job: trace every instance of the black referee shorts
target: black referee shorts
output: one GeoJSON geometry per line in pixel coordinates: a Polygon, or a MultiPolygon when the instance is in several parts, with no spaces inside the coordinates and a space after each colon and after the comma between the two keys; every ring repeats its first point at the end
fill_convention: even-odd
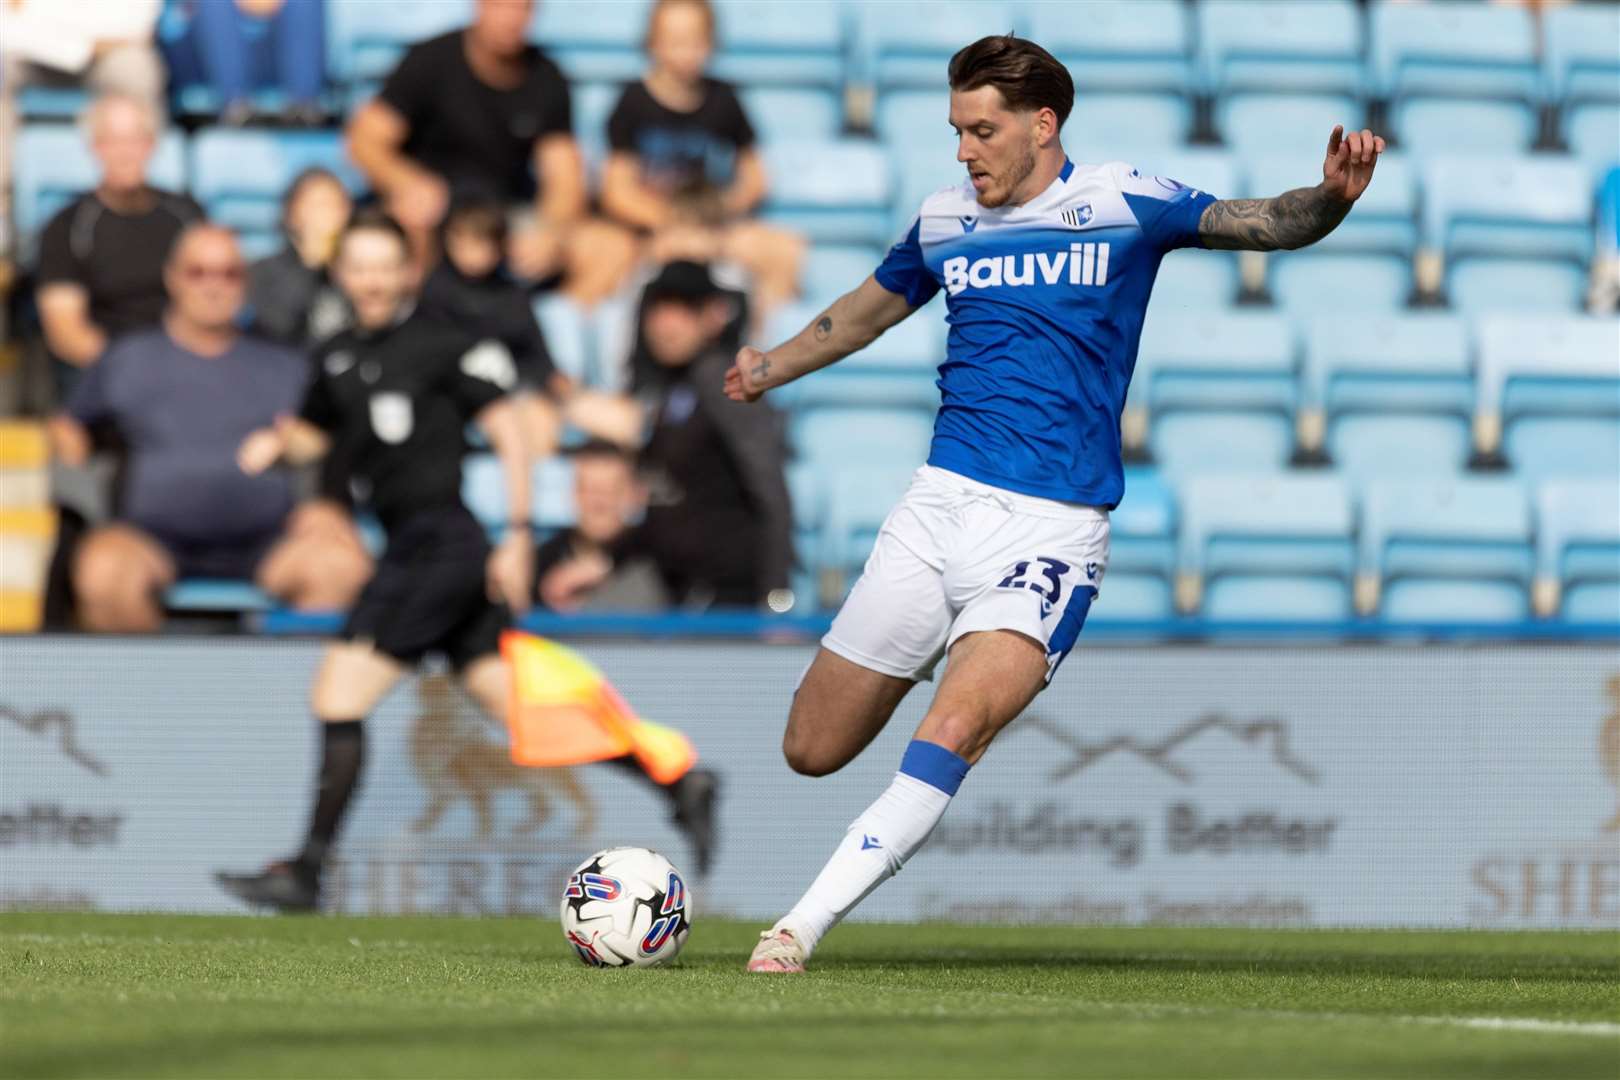
{"type": "Polygon", "coordinates": [[[489,601],[486,590],[486,562],[490,549],[482,526],[460,505],[422,511],[389,532],[387,547],[342,632],[345,640],[369,642],[379,651],[406,664],[415,665],[430,651],[444,654],[458,671],[480,657],[498,653],[500,633],[511,623],[506,607],[489,601]]]}

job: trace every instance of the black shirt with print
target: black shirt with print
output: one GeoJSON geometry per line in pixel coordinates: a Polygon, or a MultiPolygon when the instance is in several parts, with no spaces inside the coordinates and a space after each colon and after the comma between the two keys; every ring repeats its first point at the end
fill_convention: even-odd
{"type": "Polygon", "coordinates": [[[483,341],[415,312],[380,331],[345,330],[319,346],[314,357],[316,372],[301,411],[302,417],[333,437],[332,456],[344,465],[355,502],[371,508],[389,532],[420,511],[461,505],[462,460],[467,450],[465,426],[484,408],[504,395],[516,380],[510,357],[499,343],[483,341]]]}
{"type": "Polygon", "coordinates": [[[626,86],[608,122],[609,145],[615,151],[634,154],[640,163],[643,183],[667,195],[706,186],[722,189],[733,181],[738,153],[755,145],[755,132],[733,87],[716,79],[703,79],[703,103],[693,112],[678,112],[659,103],[639,80],[626,86]]]}
{"type": "Polygon", "coordinates": [[[493,88],[476,77],[465,55],[462,30],[423,41],[409,49],[381,89],[379,99],[404,116],[410,130],[402,150],[407,156],[447,181],[455,196],[478,195],[509,201],[529,200],[537,191],[532,165],[535,142],[549,135],[572,133],[570,89],[559,68],[536,47],[527,46],[523,59],[525,78],[512,89],[493,88]]]}

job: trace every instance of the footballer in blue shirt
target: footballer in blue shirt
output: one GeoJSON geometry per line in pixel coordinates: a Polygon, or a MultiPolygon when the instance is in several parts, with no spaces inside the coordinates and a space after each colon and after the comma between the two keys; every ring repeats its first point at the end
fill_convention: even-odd
{"type": "Polygon", "coordinates": [[[930,196],[872,276],[835,302],[797,336],[768,352],[744,347],[726,376],[727,394],[743,403],[851,355],[944,290],[949,334],[938,380],[941,397],[929,458],[885,522],[865,568],[794,696],[784,741],[787,762],[799,773],[822,776],[841,768],[870,743],[911,688],[947,656],[945,675],[889,789],[853,823],[824,869],[792,911],[762,935],[748,970],[799,972],[823,935],[922,846],[965,776],[1000,730],[1029,706],[1073,645],[1107,569],[1110,509],[1124,496],[1119,424],[1150,293],[1161,258],[1176,248],[1298,249],[1335,229],[1368,185],[1385,142],[1370,131],[1330,133],[1320,184],[1264,199],[1225,200],[1120,162],[1081,164],[1068,158],[1059,137],[1075,96],[1069,72],[1039,45],[1010,35],[985,37],[958,52],[949,63],[950,112],[967,178],[930,196]]]}

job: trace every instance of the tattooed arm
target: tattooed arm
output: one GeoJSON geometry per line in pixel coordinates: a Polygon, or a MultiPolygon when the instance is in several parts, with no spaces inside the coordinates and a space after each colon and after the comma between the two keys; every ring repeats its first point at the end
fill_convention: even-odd
{"type": "Polygon", "coordinates": [[[1273,198],[1222,200],[1209,205],[1202,213],[1198,231],[1205,248],[1269,251],[1280,249],[1292,250],[1317,242],[1338,226],[1367,187],[1385,142],[1367,130],[1344,136],[1342,127],[1335,127],[1328,144],[1322,183],[1312,188],[1298,188],[1273,198]]]}
{"type": "Polygon", "coordinates": [[[856,289],[839,298],[795,337],[767,352],[745,345],[725,378],[725,393],[735,401],[754,402],[768,389],[779,386],[831,364],[867,346],[889,328],[916,311],[902,295],[889,291],[870,276],[856,289]]]}

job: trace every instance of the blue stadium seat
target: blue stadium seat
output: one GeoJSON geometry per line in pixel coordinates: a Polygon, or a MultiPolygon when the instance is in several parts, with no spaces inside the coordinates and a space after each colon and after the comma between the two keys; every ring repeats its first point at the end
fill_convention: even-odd
{"type": "Polygon", "coordinates": [[[1352,412],[1340,413],[1329,421],[1327,447],[1335,466],[1353,483],[1359,484],[1370,479],[1433,475],[1453,475],[1463,470],[1470,454],[1470,427],[1464,416],[1414,412],[1352,412]]]}
{"type": "Polygon", "coordinates": [[[1162,310],[1158,319],[1144,324],[1129,398],[1132,407],[1155,413],[1174,408],[1223,408],[1268,410],[1290,415],[1295,407],[1295,342],[1287,319],[1256,312],[1227,312],[1216,309],[1183,313],[1162,310]]]}
{"type": "Polygon", "coordinates": [[[387,76],[409,45],[469,24],[473,7],[471,0],[436,0],[432,3],[381,3],[376,0],[326,0],[327,38],[327,72],[338,84],[351,84],[371,90],[387,76]]]}
{"type": "Polygon", "coordinates": [[[1392,130],[1402,149],[1416,155],[1449,154],[1477,154],[1492,155],[1528,151],[1536,139],[1538,124],[1537,112],[1526,102],[1507,100],[1468,100],[1434,97],[1406,98],[1395,104],[1391,116],[1392,130]]]}
{"type": "Polygon", "coordinates": [[[1154,175],[1166,177],[1222,198],[1240,197],[1247,193],[1236,158],[1230,153],[1221,149],[1146,144],[1122,139],[1119,145],[1106,147],[1108,158],[1127,163],[1136,168],[1145,176],[1154,175]]]}
{"type": "Polygon", "coordinates": [[[1620,40],[1620,4],[1581,4],[1547,10],[1541,15],[1547,100],[1556,105],[1582,101],[1603,101],[1620,104],[1620,50],[1615,46],[1620,40]]]}
{"type": "Polygon", "coordinates": [[[91,96],[87,90],[65,87],[25,86],[19,91],[17,101],[18,116],[27,121],[71,121],[80,115],[90,102],[91,96]]]}
{"type": "Polygon", "coordinates": [[[913,411],[855,407],[851,408],[819,408],[794,412],[789,419],[790,440],[800,460],[821,464],[828,468],[919,467],[926,459],[932,436],[932,420],[913,411]]]}
{"type": "Polygon", "coordinates": [[[1563,133],[1573,155],[1592,170],[1595,176],[1600,177],[1620,161],[1620,105],[1612,102],[1576,104],[1566,112],[1563,122],[1563,133]]]}
{"type": "MultiPolygon", "coordinates": [[[[937,314],[925,311],[895,325],[870,346],[832,367],[771,392],[779,405],[800,412],[826,407],[889,408],[931,419],[938,405],[937,369],[944,355],[943,324],[937,314]]],[[[799,332],[824,309],[824,304],[805,302],[783,307],[773,314],[763,337],[772,342],[786,340],[799,332]]]]}
{"type": "Polygon", "coordinates": [[[1356,5],[1349,0],[1206,0],[1196,6],[1198,29],[1198,57],[1202,88],[1214,95],[1243,90],[1324,92],[1360,96],[1362,92],[1363,19],[1356,5]]]}
{"type": "Polygon", "coordinates": [[[1063,4],[1031,2],[1026,9],[1029,35],[1068,67],[1081,97],[1098,90],[1191,92],[1192,88],[1186,8],[1179,0],[1091,0],[1077,18],[1077,9],[1063,4]]]}
{"type": "Polygon", "coordinates": [[[743,89],[741,95],[745,110],[761,142],[804,140],[830,140],[839,137],[844,126],[843,103],[841,96],[835,90],[803,87],[756,86],[743,89]]]}
{"type": "Polygon", "coordinates": [[[562,68],[571,79],[585,81],[622,82],[639,78],[648,64],[642,45],[652,0],[614,0],[604,3],[593,0],[547,0],[538,4],[531,36],[562,68]]]}
{"type": "Polygon", "coordinates": [[[170,611],[215,613],[261,611],[267,610],[273,605],[270,597],[249,581],[193,578],[179,581],[165,591],[163,599],[165,608],[170,611]]]}
{"type": "Polygon", "coordinates": [[[1077,97],[1065,128],[1066,136],[1073,144],[1081,146],[1111,147],[1126,141],[1138,146],[1158,144],[1175,148],[1185,143],[1192,125],[1193,112],[1190,100],[1177,94],[1108,92],[1082,94],[1077,97]]]}
{"type": "Polygon", "coordinates": [[[964,45],[989,34],[1003,34],[1018,29],[1013,7],[1004,0],[889,0],[885,3],[857,4],[857,80],[876,86],[880,90],[896,87],[920,87],[936,89],[943,83],[949,58],[964,45]]]}
{"type": "Polygon", "coordinates": [[[1224,308],[1233,302],[1238,293],[1238,271],[1236,258],[1230,253],[1216,251],[1173,254],[1162,261],[1153,287],[1147,319],[1150,323],[1156,320],[1159,312],[1166,312],[1168,317],[1184,317],[1190,312],[1224,308]]]}
{"type": "Polygon", "coordinates": [[[884,519],[906,490],[916,469],[922,463],[920,459],[909,464],[897,461],[865,465],[844,464],[833,466],[826,476],[826,518],[818,562],[838,579],[839,593],[853,583],[870,553],[884,519]]]}
{"type": "Polygon", "coordinates": [[[1173,615],[1171,584],[1175,568],[1176,511],[1173,494],[1154,468],[1126,468],[1126,498],[1110,515],[1110,556],[1100,598],[1089,618],[1111,621],[1163,619],[1173,615]]]}
{"type": "Polygon", "coordinates": [[[619,295],[599,303],[591,314],[589,331],[592,386],[615,391],[627,389],[629,377],[629,361],[637,336],[637,306],[638,296],[619,295]]]}
{"type": "Polygon", "coordinates": [[[1573,620],[1620,622],[1620,481],[1612,477],[1603,481],[1550,481],[1536,492],[1537,525],[1535,594],[1537,613],[1546,616],[1560,613],[1573,620]]]}
{"type": "Polygon", "coordinates": [[[1585,416],[1614,420],[1620,416],[1620,321],[1612,318],[1496,316],[1482,319],[1479,326],[1475,426],[1484,450],[1495,449],[1495,433],[1500,431],[1503,423],[1534,416],[1585,416]]]}
{"type": "Polygon", "coordinates": [[[1216,123],[1225,143],[1246,157],[1290,151],[1297,171],[1301,159],[1324,149],[1335,124],[1342,124],[1348,132],[1363,127],[1365,108],[1349,95],[1321,94],[1286,94],[1247,92],[1223,97],[1216,106],[1216,123]]]}
{"type": "Polygon", "coordinates": [[[793,543],[797,564],[791,575],[791,587],[802,604],[805,598],[818,600],[817,578],[824,541],[823,532],[825,517],[825,491],[821,475],[814,467],[802,462],[791,462],[786,466],[785,474],[793,510],[793,543]]]}
{"type": "Polygon", "coordinates": [[[1505,311],[1518,311],[1552,314],[1575,314],[1581,310],[1587,283],[1584,267],[1578,263],[1560,259],[1464,258],[1447,267],[1446,289],[1452,306],[1463,313],[1476,316],[1505,311]]]}
{"type": "Polygon", "coordinates": [[[609,152],[607,130],[608,121],[623,92],[623,84],[598,81],[594,82],[575,82],[571,87],[572,124],[575,137],[586,160],[588,173],[592,174],[593,186],[599,181],[599,173],[609,152]]]}
{"type": "Polygon", "coordinates": [[[1381,480],[1369,482],[1362,491],[1357,593],[1367,607],[1381,593],[1379,609],[1386,619],[1399,622],[1514,621],[1528,614],[1527,586],[1531,575],[1531,514],[1523,486],[1513,478],[1446,477],[1429,480],[1381,480]]]}
{"type": "Polygon", "coordinates": [[[1164,413],[1153,419],[1148,441],[1152,457],[1166,473],[1179,478],[1192,473],[1271,471],[1285,467],[1294,441],[1289,420],[1279,412],[1252,410],[1210,410],[1188,409],[1164,413]]]}
{"type": "Polygon", "coordinates": [[[841,89],[844,82],[845,6],[835,0],[798,0],[788,5],[775,0],[717,0],[716,12],[720,41],[713,69],[716,76],[750,86],[787,84],[841,89]]]}
{"type": "MultiPolygon", "coordinates": [[[[1320,316],[1310,322],[1300,383],[1301,411],[1299,426],[1301,442],[1313,449],[1320,444],[1329,423],[1347,415],[1378,417],[1389,413],[1401,421],[1432,416],[1442,423],[1464,423],[1473,412],[1473,383],[1468,339],[1464,321],[1452,315],[1426,314],[1373,316],[1356,320],[1354,333],[1347,332],[1343,317],[1320,316]]],[[[1402,432],[1432,445],[1444,436],[1437,428],[1426,433],[1402,432]]],[[[1379,446],[1365,447],[1342,437],[1346,450],[1379,454],[1379,446]]],[[[1418,467],[1434,467],[1439,459],[1425,459],[1418,467]]]]}
{"type": "MultiPolygon", "coordinates": [[[[49,218],[78,195],[96,186],[100,174],[78,126],[67,124],[27,124],[17,133],[14,154],[13,215],[18,237],[19,253],[25,262],[30,261],[39,230],[48,222],[49,218]]],[[[181,192],[188,186],[184,135],[171,129],[162,136],[149,168],[148,179],[156,187],[181,192]]]]}
{"type": "MultiPolygon", "coordinates": [[[[866,246],[824,245],[811,248],[807,254],[801,275],[801,287],[806,305],[818,309],[826,306],[839,296],[856,288],[876,269],[883,257],[882,249],[866,246]]],[[[807,318],[813,313],[805,311],[807,318]]]]}
{"type": "Polygon", "coordinates": [[[1576,161],[1533,157],[1447,157],[1432,157],[1423,165],[1423,241],[1430,249],[1444,252],[1449,260],[1466,255],[1549,257],[1584,262],[1591,252],[1591,186],[1587,170],[1576,161]]]}
{"type": "MultiPolygon", "coordinates": [[[[572,461],[561,456],[542,460],[532,471],[531,516],[535,525],[542,530],[565,528],[575,523],[572,461]]],[[[492,536],[497,535],[507,522],[504,476],[499,462],[493,454],[481,453],[468,456],[463,463],[462,497],[471,512],[492,536]]]]}
{"type": "Polygon", "coordinates": [[[205,127],[190,142],[191,193],[203,205],[210,218],[237,230],[244,250],[251,258],[271,253],[280,245],[283,196],[294,177],[308,168],[321,167],[336,173],[352,193],[364,189],[364,180],[345,155],[341,135],[335,131],[277,131],[205,127]]]}
{"type": "Polygon", "coordinates": [[[1563,477],[1603,476],[1620,488],[1620,418],[1589,416],[1523,416],[1508,422],[1503,439],[1504,451],[1516,474],[1532,483],[1563,477]]]}
{"type": "MultiPolygon", "coordinates": [[[[1356,203],[1354,212],[1312,250],[1317,252],[1336,251],[1386,252],[1411,257],[1417,246],[1417,186],[1413,163],[1407,155],[1387,151],[1377,166],[1376,180],[1356,203]]],[[[1259,155],[1246,159],[1248,181],[1246,193],[1260,198],[1317,182],[1321,174],[1312,175],[1312,167],[1303,162],[1299,152],[1259,155]]],[[[1212,188],[1218,194],[1228,194],[1212,188]]]]}
{"type": "Polygon", "coordinates": [[[891,209],[893,186],[886,153],[872,142],[850,139],[836,141],[779,143],[763,148],[772,186],[764,216],[805,233],[813,242],[887,244],[891,239],[891,209]]]}
{"type": "Polygon", "coordinates": [[[1180,607],[1192,611],[1198,593],[1202,593],[1202,613],[1212,618],[1310,620],[1340,620],[1350,613],[1351,502],[1342,481],[1330,475],[1245,474],[1202,475],[1180,488],[1181,526],[1178,549],[1180,607]]]}
{"type": "Polygon", "coordinates": [[[534,311],[545,338],[548,350],[559,371],[578,382],[587,383],[591,380],[589,315],[568,298],[552,291],[535,302],[534,311]]]}
{"type": "Polygon", "coordinates": [[[1334,313],[1362,318],[1365,314],[1391,314],[1404,307],[1412,289],[1412,264],[1398,255],[1302,252],[1279,253],[1268,260],[1269,288],[1277,304],[1295,318],[1334,313]]]}
{"type": "Polygon", "coordinates": [[[1417,94],[1514,97],[1530,101],[1538,94],[1541,78],[1535,53],[1536,31],[1532,14],[1526,8],[1468,3],[1379,3],[1371,8],[1369,67],[1374,95],[1392,99],[1417,94]]]}
{"type": "Polygon", "coordinates": [[[957,138],[949,125],[949,94],[937,88],[930,90],[892,90],[879,95],[874,114],[874,128],[879,138],[888,149],[897,175],[896,196],[891,226],[891,239],[905,229],[925,198],[930,194],[952,184],[960,184],[965,178],[964,166],[956,161],[957,138]]]}

